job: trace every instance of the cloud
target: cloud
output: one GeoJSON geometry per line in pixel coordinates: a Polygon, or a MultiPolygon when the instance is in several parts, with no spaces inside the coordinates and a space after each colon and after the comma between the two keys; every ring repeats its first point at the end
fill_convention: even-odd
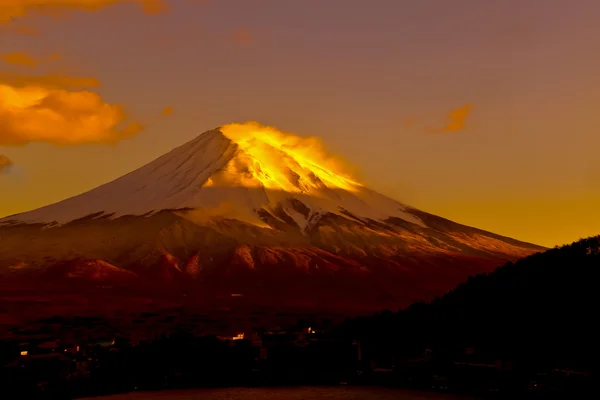
{"type": "Polygon", "coordinates": [[[167,106],[167,107],[163,109],[161,113],[163,117],[164,116],[168,116],[172,114],[173,112],[173,107],[171,106],[167,106]]]}
{"type": "Polygon", "coordinates": [[[37,60],[25,53],[14,52],[12,53],[0,54],[0,59],[8,64],[20,66],[31,67],[35,67],[39,64],[39,60],[37,60]]]}
{"type": "Polygon", "coordinates": [[[8,146],[22,145],[32,142],[40,142],[64,145],[114,143],[133,136],[144,128],[141,124],[134,122],[124,125],[128,115],[122,106],[106,103],[99,94],[87,90],[75,91],[32,84],[22,87],[0,84],[0,146],[8,146]]]}
{"type": "Polygon", "coordinates": [[[13,23],[9,24],[4,23],[0,22],[0,33],[6,33],[19,35],[36,36],[40,34],[39,30],[30,26],[27,26],[13,23]]]}
{"type": "Polygon", "coordinates": [[[8,171],[14,164],[9,158],[5,156],[0,154],[0,174],[3,173],[8,172],[8,171]]]}
{"type": "Polygon", "coordinates": [[[413,116],[408,116],[410,117],[406,117],[402,120],[402,124],[405,128],[409,128],[413,127],[416,123],[418,119],[417,117],[413,116]]]}
{"type": "Polygon", "coordinates": [[[436,133],[446,133],[457,132],[464,129],[466,121],[470,113],[473,104],[466,104],[464,106],[451,111],[447,118],[447,124],[442,128],[436,129],[432,129],[431,132],[436,133]]]}
{"type": "Polygon", "coordinates": [[[169,9],[165,2],[162,0],[137,0],[138,3],[141,3],[143,11],[147,14],[153,15],[167,12],[169,9]]]}
{"type": "Polygon", "coordinates": [[[12,21],[16,18],[20,18],[35,15],[56,15],[68,11],[79,11],[94,12],[106,7],[120,3],[138,3],[146,14],[156,14],[166,12],[168,8],[164,0],[1,0],[0,5],[0,23],[7,23],[12,21]]]}
{"type": "MultiPolygon", "coordinates": [[[[21,74],[9,71],[0,71],[0,146],[18,146],[33,142],[49,143],[59,145],[71,145],[105,143],[111,144],[135,135],[145,127],[141,124],[130,120],[123,105],[107,103],[101,95],[89,89],[100,87],[100,81],[92,77],[78,77],[54,73],[42,75],[21,74]]],[[[21,24],[20,19],[28,16],[39,15],[59,16],[72,11],[94,12],[109,6],[121,3],[135,3],[141,7],[146,14],[157,14],[167,11],[166,1],[162,0],[0,0],[0,32],[27,34],[37,34],[37,32],[21,24]]],[[[0,62],[20,67],[35,68],[41,64],[59,59],[61,55],[55,55],[43,58],[36,58],[24,52],[0,54],[0,62]]]]}
{"type": "Polygon", "coordinates": [[[94,87],[99,87],[100,83],[98,79],[90,77],[74,77],[58,74],[36,75],[26,75],[8,72],[0,72],[0,83],[4,83],[9,85],[18,87],[31,86],[40,86],[46,88],[80,88],[85,87],[89,88],[94,87]]]}
{"type": "Polygon", "coordinates": [[[60,54],[56,54],[46,58],[35,58],[24,52],[14,52],[10,53],[0,54],[0,60],[1,60],[8,64],[18,66],[32,68],[36,67],[42,63],[55,61],[61,58],[60,54]]]}
{"type": "Polygon", "coordinates": [[[227,39],[231,42],[238,45],[250,45],[254,43],[255,39],[251,32],[245,28],[239,28],[232,33],[227,39]]]}

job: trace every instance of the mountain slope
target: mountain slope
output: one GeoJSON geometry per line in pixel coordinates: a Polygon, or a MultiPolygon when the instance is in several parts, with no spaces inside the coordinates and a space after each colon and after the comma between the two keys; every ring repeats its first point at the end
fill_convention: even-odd
{"type": "MultiPolygon", "coordinates": [[[[146,215],[162,210],[201,209],[203,218],[217,216],[235,217],[251,223],[261,223],[254,210],[285,203],[291,195],[310,207],[301,225],[326,211],[338,213],[342,208],[364,217],[377,218],[397,216],[419,225],[419,220],[409,213],[403,212],[403,205],[369,190],[356,182],[323,166],[316,165],[298,153],[302,151],[321,151],[301,142],[287,143],[277,137],[282,143],[269,143],[253,136],[260,135],[267,137],[270,133],[262,127],[250,125],[248,133],[253,143],[243,145],[241,140],[234,142],[218,130],[206,132],[190,142],[175,149],[143,167],[116,180],[85,193],[39,209],[0,220],[0,224],[14,222],[61,224],[91,215],[117,217],[125,215],[146,215]]],[[[302,216],[293,206],[286,209],[292,218],[302,216]]],[[[236,136],[238,127],[234,125],[230,128],[220,128],[236,136]]],[[[325,158],[324,163],[332,162],[325,158]]]]}
{"type": "Polygon", "coordinates": [[[105,276],[121,277],[124,285],[130,285],[134,275],[140,285],[204,288],[206,292],[243,293],[265,301],[299,305],[340,304],[345,307],[370,309],[384,305],[397,306],[439,295],[471,274],[492,269],[504,262],[528,255],[543,248],[451,222],[397,202],[367,188],[356,181],[343,161],[328,154],[317,139],[297,137],[255,124],[233,124],[205,133],[137,170],[88,192],[36,210],[0,219],[0,269],[6,282],[47,282],[48,269],[62,271],[64,263],[78,264],[77,274],[61,274],[66,281],[103,281],[105,276]],[[121,274],[107,265],[133,274],[121,274]]]}

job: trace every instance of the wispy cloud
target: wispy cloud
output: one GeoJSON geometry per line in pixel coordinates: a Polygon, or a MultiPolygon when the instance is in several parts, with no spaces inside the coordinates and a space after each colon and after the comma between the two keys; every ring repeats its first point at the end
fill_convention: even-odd
{"type": "Polygon", "coordinates": [[[39,30],[30,26],[14,23],[4,23],[0,22],[0,34],[6,33],[11,34],[31,36],[37,36],[40,34],[39,30]]]}
{"type": "Polygon", "coordinates": [[[162,116],[170,116],[173,112],[174,110],[172,106],[168,106],[164,108],[161,113],[162,116]]]}
{"type": "Polygon", "coordinates": [[[7,72],[0,72],[0,83],[4,83],[8,85],[19,87],[30,86],[40,86],[46,88],[70,88],[93,87],[99,87],[101,82],[97,79],[92,77],[79,77],[57,74],[34,75],[30,75],[7,72]]]}
{"type": "Polygon", "coordinates": [[[39,64],[39,60],[35,59],[29,55],[25,53],[17,52],[10,53],[0,54],[0,59],[4,62],[8,64],[27,67],[35,67],[39,64]]]}
{"type": "Polygon", "coordinates": [[[0,155],[0,174],[7,172],[14,164],[8,157],[1,154],[0,155]]]}
{"type": "Polygon", "coordinates": [[[252,44],[255,42],[255,38],[249,30],[245,28],[241,27],[237,29],[231,34],[227,37],[228,41],[237,45],[247,46],[252,44]]]}
{"type": "Polygon", "coordinates": [[[23,67],[34,68],[38,66],[43,63],[56,61],[61,57],[58,53],[49,57],[40,58],[32,57],[29,53],[25,52],[12,52],[8,53],[0,54],[0,60],[8,64],[23,67]]]}
{"type": "Polygon", "coordinates": [[[410,117],[405,117],[402,121],[402,125],[406,128],[410,128],[412,127],[417,123],[418,119],[416,116],[408,116],[410,117]]]}
{"type": "Polygon", "coordinates": [[[19,18],[25,17],[38,14],[47,15],[59,15],[64,12],[73,11],[95,12],[109,6],[121,3],[136,3],[140,5],[143,11],[147,14],[156,14],[166,12],[168,8],[165,0],[0,0],[0,23],[7,23],[19,18]]]}
{"type": "Polygon", "coordinates": [[[472,104],[466,104],[462,107],[458,108],[451,111],[448,116],[446,125],[441,128],[436,128],[429,130],[433,133],[449,133],[461,131],[465,128],[466,121],[470,114],[472,108],[472,104]]]}

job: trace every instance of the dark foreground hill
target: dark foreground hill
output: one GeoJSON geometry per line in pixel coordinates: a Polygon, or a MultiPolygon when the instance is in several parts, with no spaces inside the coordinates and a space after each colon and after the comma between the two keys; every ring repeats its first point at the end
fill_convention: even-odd
{"type": "Polygon", "coordinates": [[[474,276],[443,297],[428,304],[415,304],[397,313],[386,311],[372,318],[359,318],[346,322],[344,329],[362,338],[367,356],[382,359],[405,359],[422,355],[425,349],[429,349],[442,360],[456,360],[467,353],[478,354],[488,362],[509,361],[522,370],[536,371],[565,370],[597,372],[600,358],[600,325],[597,320],[600,307],[598,288],[600,273],[600,237],[593,237],[533,255],[499,268],[495,272],[474,276]]]}

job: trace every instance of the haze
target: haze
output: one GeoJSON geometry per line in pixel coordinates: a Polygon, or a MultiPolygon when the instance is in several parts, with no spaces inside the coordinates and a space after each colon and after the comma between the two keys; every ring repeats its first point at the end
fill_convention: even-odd
{"type": "Polygon", "coordinates": [[[340,154],[357,166],[361,182],[398,200],[458,222],[550,247],[598,233],[600,192],[600,112],[600,52],[600,3],[590,0],[542,0],[477,1],[331,0],[82,1],[50,0],[39,2],[13,0],[0,7],[0,161],[0,216],[25,211],[78,194],[127,173],[205,131],[224,124],[253,120],[301,135],[320,137],[333,153],[340,154]],[[13,177],[16,168],[27,172],[13,177]]]}

